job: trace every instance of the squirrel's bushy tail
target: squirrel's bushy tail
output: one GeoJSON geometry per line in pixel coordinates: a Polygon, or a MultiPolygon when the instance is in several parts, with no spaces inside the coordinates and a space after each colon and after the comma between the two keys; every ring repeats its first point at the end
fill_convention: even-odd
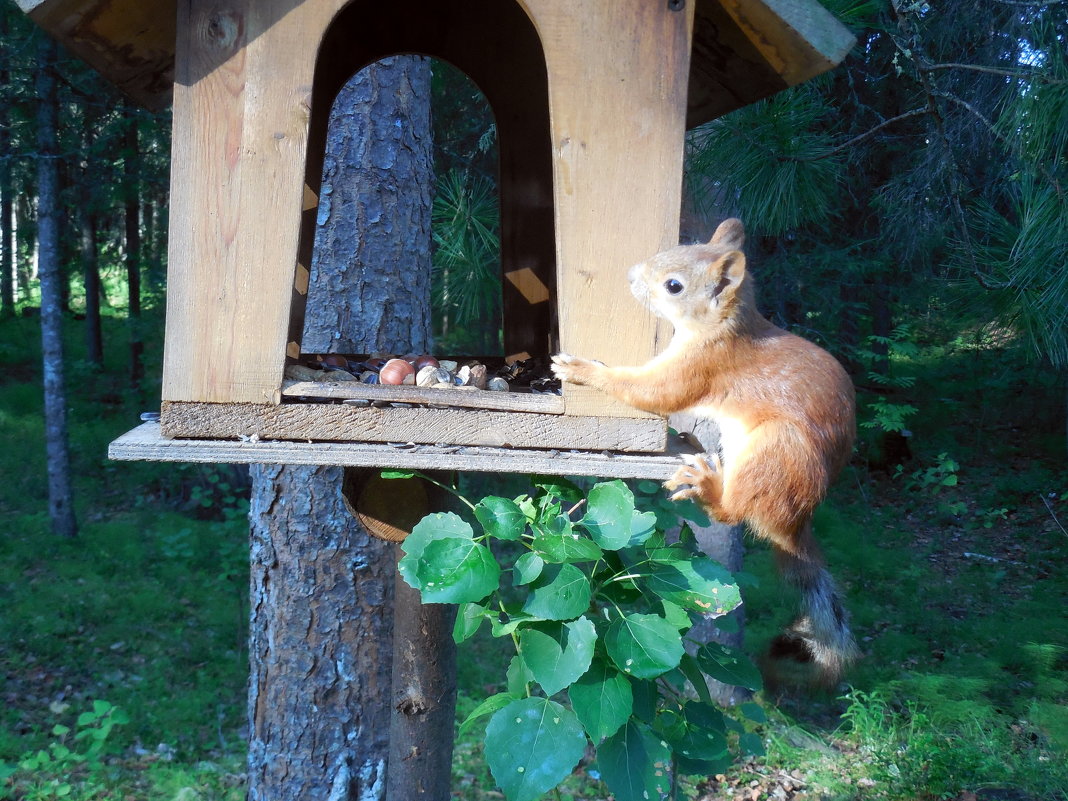
{"type": "Polygon", "coordinates": [[[848,614],[842,605],[833,579],[824,564],[818,548],[811,537],[811,521],[807,521],[798,541],[806,546],[794,553],[775,547],[780,570],[785,581],[798,588],[801,594],[801,614],[785,631],[774,639],[767,655],[772,659],[788,659],[813,665],[816,683],[830,686],[836,683],[847,666],[855,660],[859,653],[849,626],[848,614]]]}

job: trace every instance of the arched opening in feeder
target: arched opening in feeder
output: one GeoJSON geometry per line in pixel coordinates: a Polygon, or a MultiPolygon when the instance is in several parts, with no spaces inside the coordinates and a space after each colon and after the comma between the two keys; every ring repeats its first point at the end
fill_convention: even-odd
{"type": "MultiPolygon", "coordinates": [[[[466,110],[474,112],[482,128],[465,162],[445,141],[436,158],[434,309],[436,356],[460,361],[482,357],[492,362],[491,371],[519,359],[545,362],[556,340],[554,303],[556,278],[553,194],[547,74],[544,53],[533,25],[519,4],[510,0],[431,0],[397,8],[355,0],[338,14],[323,37],[317,60],[309,130],[304,211],[296,270],[287,359],[290,365],[312,362],[334,347],[304,337],[304,314],[309,303],[308,286],[315,253],[316,223],[326,202],[321,181],[331,109],[344,86],[366,65],[398,53],[414,53],[434,58],[434,89],[458,91],[471,99],[466,110]]],[[[382,265],[387,273],[396,266],[382,265]]]]}

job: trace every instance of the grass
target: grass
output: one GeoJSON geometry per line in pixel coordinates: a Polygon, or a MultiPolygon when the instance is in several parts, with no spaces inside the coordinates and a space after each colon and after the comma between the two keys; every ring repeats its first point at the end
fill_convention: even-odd
{"type": "MultiPolygon", "coordinates": [[[[742,760],[728,774],[685,785],[682,797],[697,799],[1015,799],[1068,799],[1068,584],[1062,566],[1068,558],[1068,487],[1063,438],[1063,382],[1006,351],[931,346],[907,365],[918,380],[908,399],[922,410],[911,422],[914,459],[895,477],[853,463],[817,517],[817,532],[846,595],[865,656],[837,693],[790,692],[757,696],[769,719],[759,729],[768,754],[742,760]]],[[[10,446],[0,450],[0,693],[0,797],[183,801],[243,798],[247,536],[239,479],[223,466],[112,464],[105,457],[107,442],[133,425],[158,391],[133,392],[125,384],[124,321],[107,318],[108,365],[97,373],[81,360],[78,324],[70,322],[68,383],[80,537],[58,541],[48,530],[36,319],[0,321],[0,433],[10,446]],[[107,733],[93,714],[99,701],[121,710],[107,733]]],[[[787,619],[795,601],[777,580],[768,549],[750,542],[746,568],[760,583],[747,591],[747,647],[756,654],[787,619]]],[[[503,682],[504,663],[492,639],[479,639],[460,655],[460,719],[503,682]]],[[[478,725],[457,741],[452,794],[461,799],[500,799],[482,757],[478,725]]],[[[562,786],[558,798],[606,799],[591,761],[562,786]]],[[[158,341],[146,350],[158,360],[158,341]]]]}

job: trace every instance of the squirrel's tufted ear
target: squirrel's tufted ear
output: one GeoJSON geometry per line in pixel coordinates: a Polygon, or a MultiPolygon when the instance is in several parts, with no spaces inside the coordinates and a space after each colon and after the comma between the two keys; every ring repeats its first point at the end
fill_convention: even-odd
{"type": "Polygon", "coordinates": [[[745,232],[742,221],[737,218],[729,218],[721,223],[717,228],[712,237],[709,244],[714,246],[739,250],[744,246],[745,232]]]}
{"type": "Polygon", "coordinates": [[[746,257],[740,250],[732,250],[711,262],[708,269],[707,284],[711,291],[711,297],[714,304],[721,304],[734,295],[744,279],[746,271],[746,257]]]}

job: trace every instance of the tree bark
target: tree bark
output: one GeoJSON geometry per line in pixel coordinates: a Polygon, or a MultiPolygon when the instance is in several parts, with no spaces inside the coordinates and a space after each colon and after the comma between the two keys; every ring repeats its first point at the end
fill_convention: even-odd
{"type": "Polygon", "coordinates": [[[80,226],[83,275],[86,300],[85,327],[86,357],[88,362],[98,368],[103,368],[103,347],[101,321],[101,287],[97,249],[97,221],[95,211],[90,208],[90,198],[86,196],[83,200],[84,205],[81,213],[80,226]]]}
{"type": "MultiPolygon", "coordinates": [[[[15,313],[15,260],[13,254],[14,239],[13,232],[13,193],[9,129],[10,121],[9,106],[5,103],[0,109],[0,315],[11,318],[15,313]]],[[[10,86],[10,73],[5,58],[0,65],[0,87],[10,86]]],[[[8,34],[7,12],[0,12],[0,41],[6,41],[8,34]]]]}
{"type": "MultiPolygon", "coordinates": [[[[394,710],[391,721],[387,797],[389,801],[404,800],[448,801],[450,797],[450,780],[455,721],[456,686],[456,648],[451,634],[457,608],[452,604],[421,604],[419,592],[408,586],[398,573],[396,577],[394,641],[392,682],[394,710]]],[[[398,547],[397,558],[402,555],[398,547]]]]}
{"type": "Polygon", "coordinates": [[[125,240],[125,261],[128,285],[129,353],[129,379],[131,387],[139,389],[143,378],[141,321],[141,263],[140,201],[138,176],[139,152],[137,118],[130,106],[126,103],[122,109],[125,124],[123,170],[125,199],[124,208],[125,240]]]}
{"type": "Polygon", "coordinates": [[[16,193],[14,198],[15,206],[16,233],[13,251],[18,292],[19,297],[24,298],[28,296],[33,275],[35,249],[37,246],[36,231],[31,200],[32,186],[29,181],[24,181],[21,192],[16,193]]]}
{"type": "MultiPolygon", "coordinates": [[[[392,545],[371,538],[344,507],[340,494],[342,469],[262,466],[252,469],[251,539],[252,555],[250,655],[253,669],[249,697],[250,741],[248,772],[250,801],[326,798],[332,801],[382,801],[385,797],[390,724],[395,564],[392,545]]],[[[429,115],[429,62],[404,56],[377,63],[358,74],[340,93],[331,116],[303,344],[305,352],[425,351],[429,344],[430,214],[431,154],[429,115]]]]}
{"type": "MultiPolygon", "coordinates": [[[[726,525],[713,519],[708,527],[692,526],[695,536],[702,551],[732,572],[741,571],[744,554],[744,527],[726,525]]],[[[738,648],[742,646],[744,639],[744,603],[727,616],[735,624],[734,631],[725,632],[711,619],[699,621],[690,631],[692,642],[687,644],[690,650],[696,650],[697,644],[712,641],[738,648]]],[[[719,430],[712,420],[687,413],[671,416],[670,424],[678,431],[689,431],[699,440],[706,451],[716,451],[719,441],[719,430]]],[[[732,706],[752,698],[752,693],[745,688],[729,685],[710,679],[708,683],[711,696],[722,706],[732,706]]]]}
{"type": "Polygon", "coordinates": [[[37,123],[38,168],[37,173],[39,274],[41,290],[41,320],[45,423],[49,494],[49,509],[53,532],[66,537],[76,536],[77,528],[73,506],[64,381],[62,329],[63,320],[60,254],[58,230],[58,189],[57,144],[58,109],[56,83],[53,73],[56,49],[54,41],[42,35],[38,50],[38,68],[35,87],[38,100],[37,123]]]}

